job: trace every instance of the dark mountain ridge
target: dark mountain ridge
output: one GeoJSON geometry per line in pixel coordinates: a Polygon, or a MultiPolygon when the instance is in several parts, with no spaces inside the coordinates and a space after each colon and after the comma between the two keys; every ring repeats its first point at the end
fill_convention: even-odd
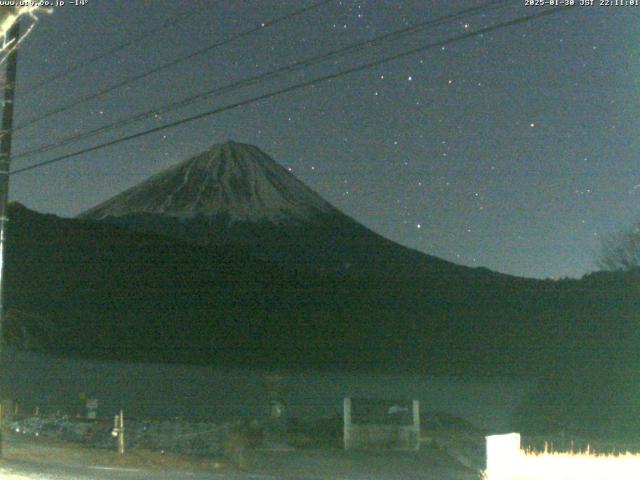
{"type": "Polygon", "coordinates": [[[558,282],[530,280],[461,267],[443,273],[427,269],[417,269],[407,276],[397,274],[410,268],[396,267],[391,259],[385,268],[326,271],[289,267],[279,262],[255,257],[247,249],[188,244],[165,236],[138,232],[105,223],[42,215],[12,204],[7,254],[7,308],[25,315],[13,315],[45,351],[125,360],[258,365],[266,367],[349,368],[436,373],[537,375],[560,364],[592,364],[594,359],[613,364],[629,353],[627,332],[633,331],[633,309],[638,307],[638,274],[604,276],[593,275],[582,280],[558,282]],[[613,341],[618,342],[613,355],[609,352],[613,341]]]}
{"type": "MultiPolygon", "coordinates": [[[[514,300],[503,292],[528,292],[527,285],[538,283],[460,267],[444,276],[433,270],[417,270],[409,277],[399,276],[392,262],[386,268],[350,269],[330,272],[302,269],[252,256],[246,249],[188,244],[165,236],[138,232],[105,223],[42,215],[12,204],[7,267],[9,308],[47,319],[56,326],[53,338],[44,339],[46,350],[132,360],[155,360],[205,363],[223,361],[280,366],[395,368],[413,356],[421,357],[442,348],[440,340],[448,336],[447,345],[460,353],[411,364],[417,369],[446,369],[478,353],[467,347],[461,337],[473,338],[478,331],[498,328],[504,319],[475,325],[456,317],[481,305],[493,305],[495,296],[514,300]],[[496,295],[496,278],[502,282],[501,293],[496,295]]],[[[504,300],[490,307],[494,310],[509,308],[504,300]]]]}

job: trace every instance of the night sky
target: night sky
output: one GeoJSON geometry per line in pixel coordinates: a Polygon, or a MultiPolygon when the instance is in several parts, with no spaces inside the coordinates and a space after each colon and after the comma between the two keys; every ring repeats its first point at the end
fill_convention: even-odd
{"type": "MultiPolygon", "coordinates": [[[[341,210],[377,232],[404,245],[458,263],[529,277],[578,277],[593,270],[602,238],[629,226],[640,217],[640,7],[628,6],[580,7],[447,45],[161,132],[11,177],[11,198],[37,211],[71,217],[173,164],[228,139],[255,144],[341,210]]],[[[90,93],[315,2],[304,0],[205,1],[145,0],[89,0],[86,6],[65,5],[41,20],[20,51],[15,121],[18,125],[90,93]],[[34,84],[180,15],[191,13],[186,19],[111,56],[33,91],[34,84]]],[[[478,1],[376,0],[332,1],[303,15],[258,32],[17,132],[14,141],[15,154],[176,100],[283,66],[307,57],[477,5],[478,1]]],[[[17,168],[340,70],[542,10],[518,0],[496,9],[423,30],[381,47],[373,47],[283,77],[239,90],[43,155],[14,160],[17,168]]]]}

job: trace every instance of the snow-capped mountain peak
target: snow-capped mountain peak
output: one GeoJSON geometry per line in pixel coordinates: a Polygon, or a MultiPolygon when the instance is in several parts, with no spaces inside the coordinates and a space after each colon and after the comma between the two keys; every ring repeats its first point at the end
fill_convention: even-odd
{"type": "Polygon", "coordinates": [[[318,214],[336,212],[332,206],[255,146],[230,141],[223,144],[214,145],[210,150],[177,164],[83,213],[81,218],[98,219],[144,214],[159,215],[180,218],[213,217],[224,215],[232,221],[268,221],[307,220],[318,214]]]}

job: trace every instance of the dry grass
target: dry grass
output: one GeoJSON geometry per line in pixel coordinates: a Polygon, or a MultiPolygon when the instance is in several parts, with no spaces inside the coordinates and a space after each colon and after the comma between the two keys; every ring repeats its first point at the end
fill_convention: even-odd
{"type": "Polygon", "coordinates": [[[640,455],[628,453],[620,454],[598,454],[590,451],[574,453],[546,452],[529,452],[521,451],[517,457],[505,459],[504,466],[500,471],[486,473],[482,476],[484,480],[637,480],[640,476],[640,455]]]}

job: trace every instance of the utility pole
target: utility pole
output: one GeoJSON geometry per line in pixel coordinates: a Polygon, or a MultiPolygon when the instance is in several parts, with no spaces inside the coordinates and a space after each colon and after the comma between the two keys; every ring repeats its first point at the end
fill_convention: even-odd
{"type": "MultiPolygon", "coordinates": [[[[19,18],[10,29],[8,35],[11,50],[7,58],[4,87],[4,99],[2,107],[2,121],[0,133],[1,137],[0,142],[0,406],[6,395],[6,387],[4,370],[9,362],[5,361],[4,348],[5,304],[4,300],[5,286],[4,272],[5,268],[5,256],[8,194],[9,190],[9,178],[11,151],[15,90],[16,82],[18,45],[20,34],[20,23],[19,18]]],[[[0,409],[0,457],[3,457],[3,440],[2,429],[3,423],[1,406],[0,409]]]]}
{"type": "Polygon", "coordinates": [[[0,142],[0,352],[4,351],[5,304],[4,300],[5,288],[5,261],[7,214],[7,210],[9,187],[9,177],[11,153],[14,104],[17,68],[18,44],[20,33],[20,20],[18,19],[9,30],[8,37],[11,49],[7,58],[4,87],[4,98],[2,110],[2,123],[0,132],[2,136],[0,142]]]}

